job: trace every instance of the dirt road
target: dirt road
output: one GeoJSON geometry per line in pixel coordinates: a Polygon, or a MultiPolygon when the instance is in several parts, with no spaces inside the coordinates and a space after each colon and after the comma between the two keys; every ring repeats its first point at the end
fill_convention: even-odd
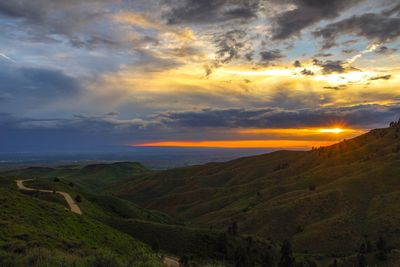
{"type": "Polygon", "coordinates": [[[164,256],[163,260],[163,264],[164,262],[165,266],[170,267],[179,267],[180,265],[178,259],[174,258],[170,256],[164,256]]]}
{"type": "MultiPolygon", "coordinates": [[[[71,211],[77,214],[81,215],[82,213],[81,209],[79,207],[75,201],[68,193],[60,191],[57,191],[55,192],[63,196],[69,206],[71,211]]],[[[30,181],[35,179],[26,179],[24,180],[16,180],[16,183],[19,190],[24,191],[35,191],[49,193],[53,193],[53,191],[51,190],[47,190],[37,189],[26,187],[23,183],[26,181],[30,181]]]]}

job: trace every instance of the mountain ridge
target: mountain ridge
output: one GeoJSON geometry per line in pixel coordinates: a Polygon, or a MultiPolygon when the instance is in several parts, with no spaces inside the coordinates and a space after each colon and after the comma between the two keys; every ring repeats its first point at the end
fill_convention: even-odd
{"type": "MultiPolygon", "coordinates": [[[[376,129],[365,134],[330,146],[304,151],[281,151],[219,163],[212,163],[138,175],[115,183],[109,189],[117,195],[149,208],[161,210],[174,217],[188,221],[195,226],[225,228],[235,221],[243,233],[259,235],[264,238],[270,238],[279,240],[292,239],[296,250],[320,253],[332,252],[344,254],[357,248],[367,234],[373,239],[382,234],[388,234],[393,223],[400,222],[400,217],[387,217],[393,212],[381,209],[383,199],[397,199],[400,195],[400,180],[397,175],[400,171],[400,155],[399,122],[388,128],[376,129]],[[342,229],[336,229],[340,224],[342,229]]],[[[400,238],[396,233],[390,241],[397,245],[400,238]]],[[[400,210],[400,206],[393,204],[391,208],[400,210]]]]}

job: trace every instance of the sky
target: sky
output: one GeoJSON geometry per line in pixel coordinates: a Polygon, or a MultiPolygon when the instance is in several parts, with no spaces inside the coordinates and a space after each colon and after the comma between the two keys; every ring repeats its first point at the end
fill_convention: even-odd
{"type": "Polygon", "coordinates": [[[400,118],[400,5],[398,0],[144,0],[13,0],[0,2],[0,152],[53,151],[87,151],[130,146],[156,146],[243,148],[300,149],[322,146],[359,135],[372,128],[383,127],[400,118]]]}

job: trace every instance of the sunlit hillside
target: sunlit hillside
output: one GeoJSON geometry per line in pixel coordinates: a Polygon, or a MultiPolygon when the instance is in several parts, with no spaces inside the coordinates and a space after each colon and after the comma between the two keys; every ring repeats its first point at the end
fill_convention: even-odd
{"type": "Polygon", "coordinates": [[[368,133],[350,140],[346,140],[335,145],[306,151],[280,151],[269,154],[239,159],[224,163],[215,163],[134,176],[129,180],[118,183],[110,188],[118,195],[149,208],[161,210],[171,215],[189,222],[193,225],[223,229],[233,222],[237,222],[240,232],[278,240],[291,239],[296,250],[304,252],[346,254],[355,250],[366,240],[373,243],[380,235],[384,235],[390,245],[399,246],[400,237],[395,226],[400,223],[400,217],[396,215],[400,209],[398,191],[400,187],[400,128],[398,123],[389,128],[372,130],[368,133]]]}

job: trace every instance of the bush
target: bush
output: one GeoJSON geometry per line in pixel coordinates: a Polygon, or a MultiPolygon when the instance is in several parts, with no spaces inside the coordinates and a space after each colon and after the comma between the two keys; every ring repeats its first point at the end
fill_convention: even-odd
{"type": "Polygon", "coordinates": [[[75,201],[79,203],[82,202],[81,196],[80,195],[76,195],[75,200],[75,201]]]}
{"type": "Polygon", "coordinates": [[[101,252],[101,253],[92,257],[88,260],[87,265],[89,267],[121,267],[123,266],[116,256],[114,254],[106,252],[101,252]]]}

